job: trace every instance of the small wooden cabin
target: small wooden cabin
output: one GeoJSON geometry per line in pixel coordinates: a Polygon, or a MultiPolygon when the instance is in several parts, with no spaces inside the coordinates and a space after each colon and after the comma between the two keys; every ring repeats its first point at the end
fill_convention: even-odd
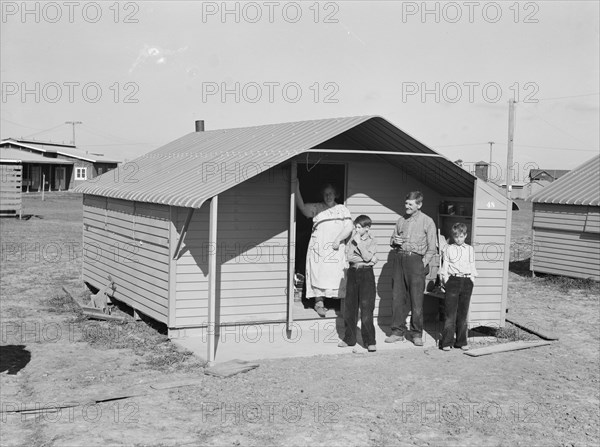
{"type": "Polygon", "coordinates": [[[0,185],[0,217],[22,217],[22,199],[21,195],[22,175],[22,166],[21,161],[5,159],[0,156],[0,174],[1,178],[0,185]]]}
{"type": "Polygon", "coordinates": [[[201,329],[226,325],[283,322],[290,324],[297,318],[319,318],[313,311],[308,317],[294,307],[293,272],[303,270],[305,248],[310,234],[310,221],[296,211],[291,179],[297,172],[305,201],[319,201],[318,188],[323,181],[335,182],[351,215],[368,214],[374,222],[372,230],[379,243],[379,262],[376,267],[378,322],[391,317],[391,267],[388,241],[399,215],[404,212],[404,199],[409,190],[422,190],[425,198],[422,211],[432,217],[447,238],[453,222],[464,221],[471,229],[468,242],[475,246],[479,274],[470,311],[471,325],[504,326],[507,290],[511,209],[506,198],[493,188],[380,117],[368,116],[287,123],[190,133],[129,163],[136,165],[135,175],[106,175],[75,189],[84,194],[84,280],[97,289],[105,285],[110,274],[116,283],[115,298],[168,326],[171,338],[199,334],[201,329]]]}
{"type": "Polygon", "coordinates": [[[533,248],[530,265],[530,271],[535,272],[546,273],[584,279],[589,278],[600,282],[600,154],[581,165],[547,186],[541,191],[526,199],[533,202],[533,248]]]}
{"type": "Polygon", "coordinates": [[[20,160],[23,168],[22,173],[22,192],[55,191],[66,191],[88,180],[92,180],[96,177],[117,167],[118,161],[110,159],[100,154],[90,153],[73,145],[39,141],[9,139],[0,141],[0,153],[3,157],[20,160]]]}

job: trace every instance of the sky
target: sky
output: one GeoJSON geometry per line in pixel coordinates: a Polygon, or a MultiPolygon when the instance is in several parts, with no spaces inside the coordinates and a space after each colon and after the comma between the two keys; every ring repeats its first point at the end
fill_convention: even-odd
{"type": "Polygon", "coordinates": [[[21,138],[70,143],[75,120],[76,143],[80,149],[125,161],[134,159],[194,130],[194,120],[203,119],[207,130],[316,119],[377,114],[451,160],[462,159],[467,166],[490,159],[490,140],[492,144],[493,177],[502,178],[507,158],[509,99],[515,99],[514,161],[516,181],[525,181],[529,169],[572,169],[600,152],[600,39],[599,30],[600,2],[592,1],[489,2],[485,1],[445,2],[367,1],[307,2],[177,2],[22,2],[2,1],[2,19],[0,24],[1,138],[21,138]]]}

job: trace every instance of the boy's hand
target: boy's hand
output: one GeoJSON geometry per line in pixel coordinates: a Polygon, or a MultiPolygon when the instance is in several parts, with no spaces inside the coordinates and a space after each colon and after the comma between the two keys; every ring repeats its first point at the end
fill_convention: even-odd
{"type": "Polygon", "coordinates": [[[340,242],[336,240],[334,242],[333,240],[332,247],[334,250],[338,250],[340,245],[340,242]]]}

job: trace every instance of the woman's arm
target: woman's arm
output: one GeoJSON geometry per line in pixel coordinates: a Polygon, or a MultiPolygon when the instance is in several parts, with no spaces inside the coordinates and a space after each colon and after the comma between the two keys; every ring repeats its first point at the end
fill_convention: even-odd
{"type": "Polygon", "coordinates": [[[342,230],[335,239],[332,246],[334,250],[338,250],[339,246],[340,246],[341,242],[348,238],[352,232],[354,227],[354,226],[351,219],[346,219],[344,223],[344,227],[342,230]]]}
{"type": "Polygon", "coordinates": [[[304,203],[302,196],[300,192],[300,188],[298,179],[294,180],[295,186],[295,198],[296,204],[298,208],[302,213],[302,214],[308,218],[314,218],[313,208],[308,205],[304,203]]]}

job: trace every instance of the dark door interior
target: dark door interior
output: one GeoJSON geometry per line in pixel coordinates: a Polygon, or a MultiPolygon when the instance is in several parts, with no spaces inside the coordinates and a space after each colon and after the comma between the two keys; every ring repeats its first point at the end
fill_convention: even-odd
{"type": "MultiPolygon", "coordinates": [[[[343,164],[319,164],[315,165],[301,164],[297,164],[297,176],[299,180],[301,194],[305,203],[311,203],[322,202],[321,190],[325,184],[330,183],[335,187],[339,195],[336,203],[343,204],[345,200],[345,180],[346,166],[343,164]]],[[[305,275],[306,255],[312,229],[312,219],[305,217],[301,212],[297,212],[296,226],[295,265],[295,272],[305,275]]]]}

